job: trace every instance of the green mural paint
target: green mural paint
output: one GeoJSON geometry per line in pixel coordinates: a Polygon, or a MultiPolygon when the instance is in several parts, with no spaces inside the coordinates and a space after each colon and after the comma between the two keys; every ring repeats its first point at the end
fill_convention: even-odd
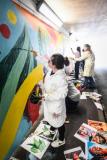
{"type": "Polygon", "coordinates": [[[33,57],[30,53],[30,60],[29,69],[28,73],[30,73],[34,67],[33,58],[33,57]]]}
{"type": "Polygon", "coordinates": [[[23,82],[26,78],[28,74],[29,65],[30,61],[30,53],[27,51],[26,50],[27,56],[26,61],[21,74],[19,79],[16,91],[17,93],[17,91],[20,87],[23,82]]]}
{"type": "MultiPolygon", "coordinates": [[[[15,94],[18,82],[22,71],[25,64],[28,52],[25,52],[25,50],[19,50],[20,52],[18,57],[15,63],[12,68],[8,77],[6,83],[2,92],[0,106],[0,129],[1,127],[3,122],[5,118],[6,114],[7,113],[12,100],[15,94]]],[[[29,39],[27,31],[27,29],[25,26],[25,37],[24,41],[23,48],[28,49],[29,47],[29,39]]],[[[17,46],[18,49],[21,46],[17,46]]]]}
{"type": "Polygon", "coordinates": [[[0,62],[0,102],[1,100],[2,89],[3,89],[9,74],[18,56],[20,52],[19,51],[17,48],[17,46],[21,46],[19,47],[22,48],[24,42],[25,34],[24,30],[23,30],[17,41],[14,46],[14,48],[12,48],[8,55],[0,62]]]}

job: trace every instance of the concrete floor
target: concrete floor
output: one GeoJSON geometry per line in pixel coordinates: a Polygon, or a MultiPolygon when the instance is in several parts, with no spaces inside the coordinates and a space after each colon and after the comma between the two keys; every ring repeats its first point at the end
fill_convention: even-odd
{"type": "Polygon", "coordinates": [[[107,123],[107,70],[98,70],[96,73],[96,77],[95,77],[97,85],[98,92],[102,94],[102,100],[101,101],[104,106],[104,110],[105,120],[107,123]]]}

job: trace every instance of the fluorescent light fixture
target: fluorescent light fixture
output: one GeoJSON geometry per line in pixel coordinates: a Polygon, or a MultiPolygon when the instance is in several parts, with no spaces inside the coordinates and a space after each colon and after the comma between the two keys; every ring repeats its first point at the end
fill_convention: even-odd
{"type": "Polygon", "coordinates": [[[52,10],[46,3],[42,3],[42,4],[39,9],[40,14],[41,13],[46,17],[52,22],[59,27],[60,27],[64,24],[63,23],[60,19],[52,10]]]}

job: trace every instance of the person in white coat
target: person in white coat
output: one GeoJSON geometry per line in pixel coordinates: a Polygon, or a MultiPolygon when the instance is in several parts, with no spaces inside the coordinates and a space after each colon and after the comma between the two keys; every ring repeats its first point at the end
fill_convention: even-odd
{"type": "Polygon", "coordinates": [[[70,61],[69,60],[66,56],[65,58],[65,67],[64,67],[67,79],[68,85],[68,93],[66,99],[66,109],[68,114],[69,114],[74,111],[76,111],[78,103],[79,103],[80,99],[80,92],[76,87],[74,84],[70,75],[71,72],[69,68],[70,61]]]}
{"type": "Polygon", "coordinates": [[[68,86],[66,78],[66,75],[64,69],[64,57],[60,54],[55,54],[53,55],[52,55],[48,63],[49,63],[49,67],[51,68],[51,72],[50,70],[46,75],[44,79],[44,94],[43,98],[44,112],[44,118],[51,126],[51,130],[55,130],[57,127],[59,134],[59,139],[51,143],[52,147],[58,147],[61,145],[65,144],[65,137],[64,139],[65,128],[64,124],[66,117],[65,96],[66,98],[68,91],[68,86]]]}
{"type": "Polygon", "coordinates": [[[85,79],[84,82],[84,87],[86,88],[90,88],[95,89],[96,88],[95,83],[93,78],[94,74],[95,59],[95,56],[91,49],[91,46],[89,44],[85,44],[84,47],[84,52],[82,56],[78,58],[74,58],[75,61],[80,61],[84,60],[85,62],[84,70],[83,75],[85,79]]]}

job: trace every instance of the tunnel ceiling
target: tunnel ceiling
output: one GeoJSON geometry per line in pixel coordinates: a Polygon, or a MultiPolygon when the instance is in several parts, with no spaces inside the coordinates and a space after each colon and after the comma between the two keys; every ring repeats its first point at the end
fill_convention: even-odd
{"type": "Polygon", "coordinates": [[[97,33],[100,32],[107,33],[107,0],[45,0],[48,4],[54,11],[62,20],[64,22],[64,26],[67,30],[72,32],[73,31],[77,31],[77,33],[80,29],[80,27],[82,32],[82,29],[84,33],[86,32],[93,31],[97,33]]]}

